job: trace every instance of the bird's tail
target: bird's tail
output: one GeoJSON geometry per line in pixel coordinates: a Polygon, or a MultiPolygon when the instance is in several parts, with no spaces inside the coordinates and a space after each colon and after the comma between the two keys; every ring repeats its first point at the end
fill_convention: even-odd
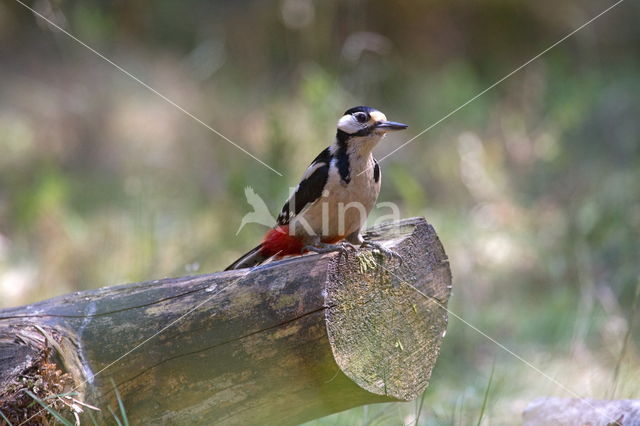
{"type": "Polygon", "coordinates": [[[271,257],[262,253],[262,249],[263,245],[260,244],[242,256],[226,268],[224,270],[230,270],[246,268],[252,267],[256,265],[260,264],[271,257]]]}

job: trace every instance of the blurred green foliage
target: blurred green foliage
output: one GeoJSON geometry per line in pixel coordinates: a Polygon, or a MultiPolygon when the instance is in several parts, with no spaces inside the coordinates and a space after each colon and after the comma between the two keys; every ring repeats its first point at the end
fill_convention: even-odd
{"type": "MultiPolygon", "coordinates": [[[[281,178],[11,0],[0,5],[0,307],[28,303],[70,291],[120,283],[219,270],[256,242],[265,229],[251,224],[235,235],[242,216],[250,210],[243,196],[248,185],[265,199],[275,214],[309,161],[333,139],[337,117],[346,109],[359,103],[378,107],[393,119],[411,124],[407,134],[387,139],[376,149],[379,158],[439,119],[608,6],[600,2],[504,1],[314,2],[310,0],[183,2],[40,1],[33,4],[39,11],[284,174],[281,178]]],[[[627,1],[382,162],[384,187],[379,201],[398,202],[404,216],[423,215],[436,227],[449,255],[455,277],[451,310],[581,395],[598,398],[637,396],[640,390],[639,325],[630,311],[640,276],[640,67],[638,5],[627,1]],[[630,343],[622,354],[622,342],[629,331],[630,343]]],[[[483,424],[514,424],[529,400],[542,395],[571,396],[453,317],[421,413],[421,422],[431,424],[477,423],[491,369],[496,364],[483,424]]],[[[319,424],[409,424],[417,410],[413,403],[362,407],[315,422],[319,424]]]]}

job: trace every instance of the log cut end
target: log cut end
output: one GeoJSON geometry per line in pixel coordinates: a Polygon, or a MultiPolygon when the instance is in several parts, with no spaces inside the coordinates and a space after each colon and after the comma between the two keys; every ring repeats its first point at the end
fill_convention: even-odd
{"type": "Polygon", "coordinates": [[[326,312],[327,329],[335,360],[345,374],[361,387],[372,393],[404,400],[413,400],[426,389],[447,325],[447,304],[451,287],[451,275],[446,254],[432,226],[419,217],[376,228],[368,237],[399,253],[403,261],[362,251],[346,258],[337,256],[329,275],[326,298],[328,308],[326,312]]]}

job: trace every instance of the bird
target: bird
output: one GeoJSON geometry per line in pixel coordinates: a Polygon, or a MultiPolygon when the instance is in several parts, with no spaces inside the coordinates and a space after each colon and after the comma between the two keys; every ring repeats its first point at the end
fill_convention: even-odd
{"type": "Polygon", "coordinates": [[[261,243],[228,266],[225,270],[247,268],[262,264],[270,259],[279,259],[286,256],[299,255],[309,252],[324,253],[357,249],[355,245],[374,247],[387,254],[391,252],[379,244],[363,238],[361,231],[370,212],[376,203],[381,188],[381,172],[379,164],[372,155],[372,150],[387,133],[407,129],[406,124],[387,120],[385,114],[375,108],[364,106],[357,106],[347,110],[338,121],[336,136],[333,143],[316,156],[304,173],[301,180],[283,206],[274,226],[264,235],[261,243]]]}

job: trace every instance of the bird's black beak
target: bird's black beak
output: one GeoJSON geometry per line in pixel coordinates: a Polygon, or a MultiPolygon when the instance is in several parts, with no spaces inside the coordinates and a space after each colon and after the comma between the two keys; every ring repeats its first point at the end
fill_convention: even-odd
{"type": "Polygon", "coordinates": [[[379,129],[382,129],[390,131],[405,130],[408,126],[408,125],[396,122],[390,121],[381,121],[377,123],[375,127],[379,129]]]}

